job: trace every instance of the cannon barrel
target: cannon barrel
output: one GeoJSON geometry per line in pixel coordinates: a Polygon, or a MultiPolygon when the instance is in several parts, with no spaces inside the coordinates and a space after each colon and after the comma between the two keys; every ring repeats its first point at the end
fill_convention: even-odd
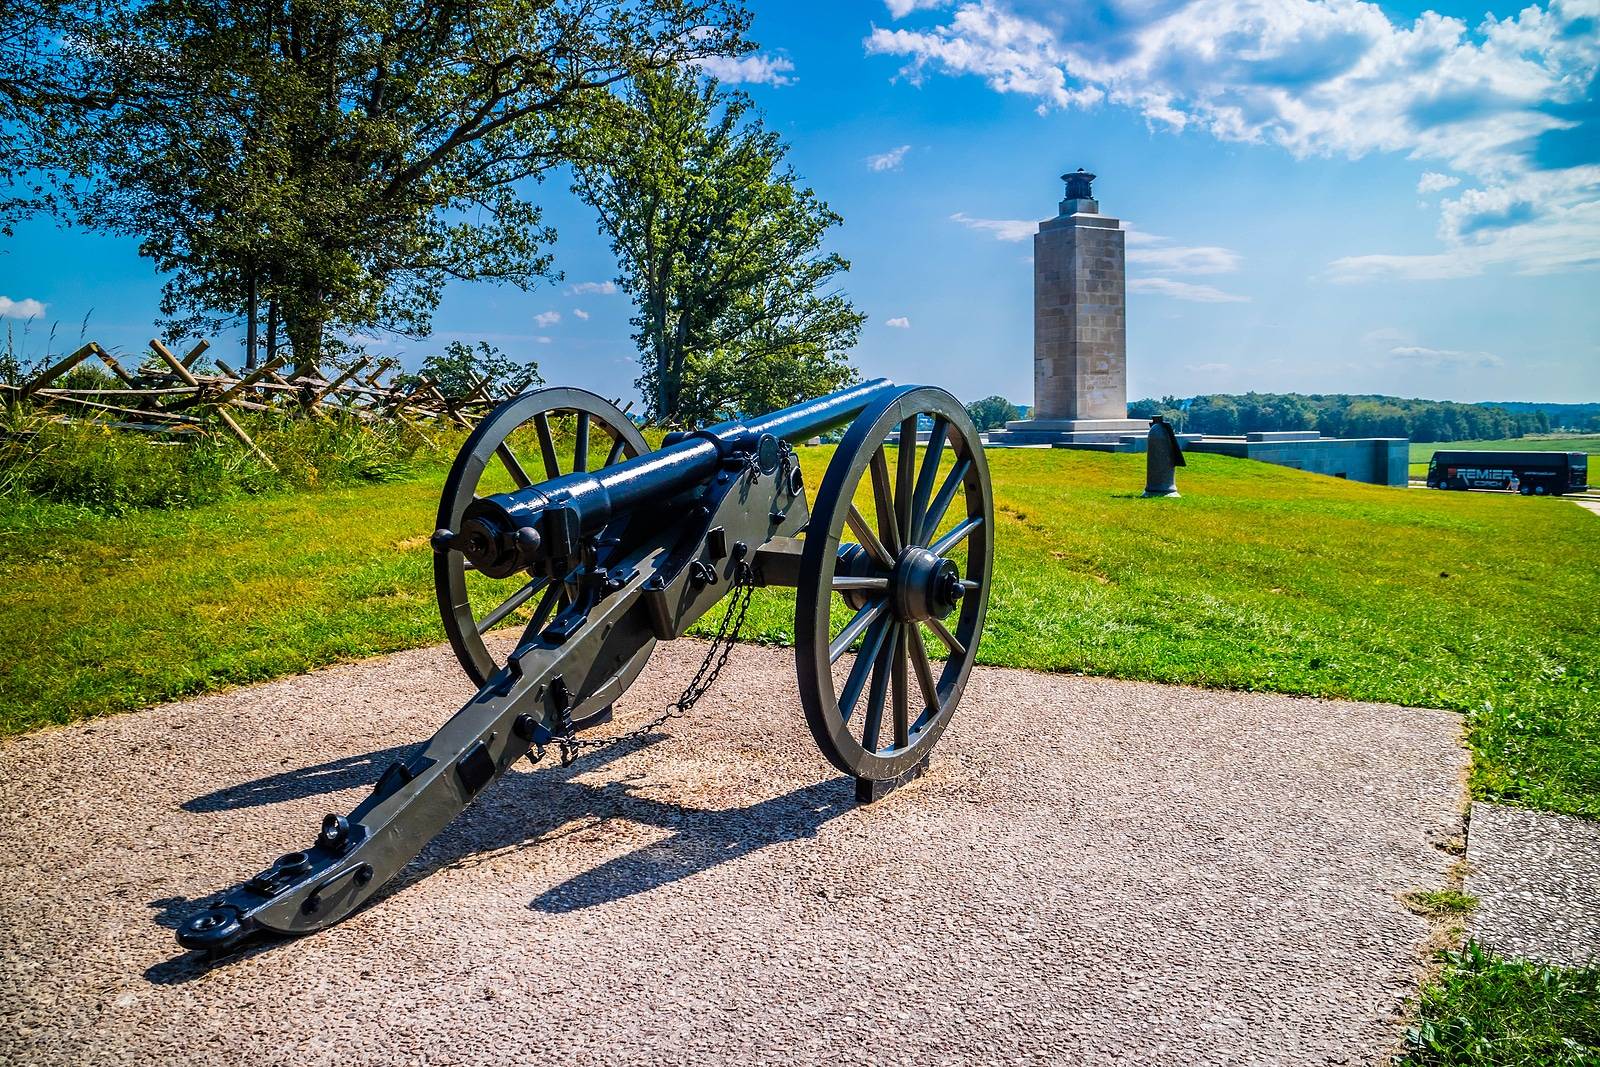
{"type": "Polygon", "coordinates": [[[729,456],[752,454],[765,434],[788,441],[807,439],[848,421],[896,387],[888,378],[878,378],[747,421],[735,420],[702,429],[640,457],[593,472],[575,472],[549,481],[474,501],[465,512],[461,531],[438,531],[433,544],[437,550],[457,549],[464,552],[477,569],[493,577],[504,577],[529,565],[537,556],[565,557],[573,553],[576,537],[600,530],[615,516],[647,501],[665,499],[710,479],[729,456]],[[559,523],[544,519],[554,513],[559,523]]]}

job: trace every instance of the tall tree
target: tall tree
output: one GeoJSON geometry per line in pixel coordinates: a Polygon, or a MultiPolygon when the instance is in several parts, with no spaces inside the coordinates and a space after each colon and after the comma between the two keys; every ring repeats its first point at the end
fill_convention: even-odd
{"type": "Polygon", "coordinates": [[[116,88],[112,104],[80,113],[70,132],[87,177],[77,208],[89,224],[141,238],[140,251],[169,275],[163,310],[179,325],[207,325],[235,316],[252,277],[278,310],[301,370],[316,366],[329,327],[386,329],[413,335],[425,332],[446,280],[489,279],[527,288],[550,274],[549,243],[553,236],[527,189],[566,156],[569,132],[605,118],[615,85],[641,73],[742,50],[747,16],[735,0],[157,0],[125,0],[82,48],[116,88]]]}
{"type": "Polygon", "coordinates": [[[849,262],[822,247],[828,231],[843,220],[809,189],[801,186],[778,135],[765,129],[749,100],[690,69],[672,69],[638,77],[616,107],[617,118],[594,125],[576,165],[575,191],[595,208],[621,266],[618,282],[636,301],[635,338],[643,361],[639,386],[649,399],[650,416],[663,425],[684,425],[783,405],[800,396],[835,389],[855,377],[844,353],[854,344],[864,319],[835,284],[849,262]]]}

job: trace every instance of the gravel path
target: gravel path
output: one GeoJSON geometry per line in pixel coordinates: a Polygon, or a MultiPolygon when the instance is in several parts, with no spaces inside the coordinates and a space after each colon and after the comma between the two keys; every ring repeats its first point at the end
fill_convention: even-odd
{"type": "Polygon", "coordinates": [[[1472,804],[1467,858],[1471,869],[1463,888],[1480,901],[1469,917],[1470,932],[1481,942],[1500,953],[1568,966],[1589,966],[1600,962],[1600,822],[1562,815],[1478,802],[1472,804]]]}
{"type": "MultiPolygon", "coordinates": [[[[169,928],[202,898],[311,838],[324,811],[349,809],[395,753],[424,736],[468,695],[448,651],[435,647],[12,741],[0,751],[0,1062],[134,1064],[836,1063],[1375,1064],[1400,1033],[1393,1013],[1410,990],[1425,925],[1394,900],[1404,889],[1441,885],[1450,857],[1428,843],[1459,831],[1461,753],[1456,718],[1443,712],[981,669],[926,778],[865,809],[815,752],[799,713],[790,652],[740,648],[717,690],[657,743],[576,769],[512,773],[426,850],[402,885],[337,928],[207,967],[178,952],[169,928]]],[[[670,700],[700,658],[700,646],[663,647],[622,708],[618,725],[670,700]]]]}

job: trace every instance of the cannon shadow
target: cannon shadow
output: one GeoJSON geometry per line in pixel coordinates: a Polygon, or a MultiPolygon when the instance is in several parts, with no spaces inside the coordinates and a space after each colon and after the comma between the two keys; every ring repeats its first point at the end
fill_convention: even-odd
{"type": "MultiPolygon", "coordinates": [[[[606,767],[629,754],[668,740],[658,733],[635,743],[601,751],[569,768],[545,765],[531,772],[508,772],[357,911],[373,907],[444,868],[469,866],[531,847],[560,845],[563,837],[612,818],[645,823],[671,832],[671,836],[609,860],[540,894],[527,907],[548,914],[569,913],[649,892],[778,843],[814,836],[826,822],[854,807],[853,783],[849,778],[829,779],[742,807],[703,810],[656,798],[627,778],[595,785],[575,779],[606,767]]],[[[220,789],[180,804],[185,811],[210,812],[270,804],[373,784],[383,768],[415,747],[408,744],[293,770],[220,789]]],[[[251,943],[226,956],[212,958],[186,951],[145,970],[146,979],[157,984],[180,984],[268,951],[290,939],[274,938],[251,943]]],[[[221,886],[216,892],[195,898],[169,897],[149,902],[156,925],[170,929],[226,892],[221,886]]]]}
{"type": "Polygon", "coordinates": [[[272,804],[360,787],[371,787],[390,764],[407,758],[421,748],[426,742],[416,742],[286,771],[227,787],[184,801],[179,807],[191,813],[211,813],[272,804]]]}

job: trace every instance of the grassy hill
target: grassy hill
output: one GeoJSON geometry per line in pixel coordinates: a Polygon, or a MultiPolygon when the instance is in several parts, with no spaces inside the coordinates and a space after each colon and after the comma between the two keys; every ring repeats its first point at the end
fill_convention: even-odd
{"type": "MultiPolygon", "coordinates": [[[[1177,500],[1142,500],[1143,457],[1041,450],[991,452],[999,522],[996,585],[981,660],[992,664],[1453,708],[1467,713],[1477,796],[1600,816],[1600,522],[1566,501],[1472,494],[1425,494],[1375,487],[1210,454],[1190,456],[1177,500]]],[[[116,519],[45,505],[13,506],[0,515],[0,728],[14,733],[439,640],[427,543],[441,474],[431,471],[387,485],[252,498],[185,511],[141,511],[116,519]]],[[[768,591],[753,605],[747,634],[785,642],[792,634],[792,596],[768,591]]],[[[809,485],[819,484],[830,449],[802,449],[809,485]]]]}

